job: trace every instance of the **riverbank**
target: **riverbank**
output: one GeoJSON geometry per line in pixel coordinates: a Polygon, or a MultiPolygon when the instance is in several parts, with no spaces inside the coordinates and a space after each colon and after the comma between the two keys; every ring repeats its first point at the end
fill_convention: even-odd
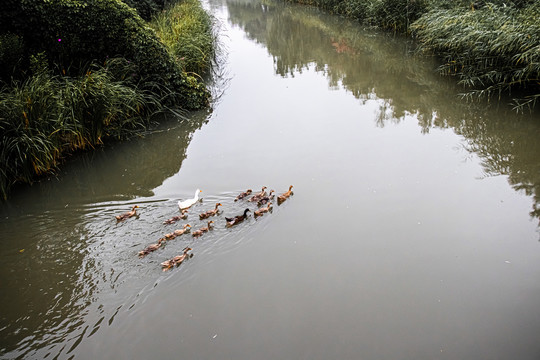
{"type": "Polygon", "coordinates": [[[203,10],[198,0],[185,0],[167,5],[161,0],[147,1],[92,0],[78,1],[57,0],[51,1],[30,1],[10,1],[0,17],[0,128],[2,135],[0,142],[0,197],[6,199],[12,186],[17,183],[30,183],[40,176],[54,171],[66,156],[75,151],[93,148],[109,141],[126,139],[149,129],[155,114],[167,111],[184,111],[197,110],[208,106],[210,94],[202,79],[210,70],[215,51],[215,39],[211,17],[203,10]]]}
{"type": "Polygon", "coordinates": [[[512,106],[516,111],[532,110],[540,98],[540,24],[540,2],[532,0],[495,0],[490,2],[480,1],[473,2],[466,0],[448,2],[436,0],[305,0],[289,0],[295,2],[315,6],[332,13],[342,15],[368,25],[415,37],[420,51],[437,56],[441,62],[439,69],[440,74],[455,77],[464,88],[463,97],[469,100],[480,98],[496,98],[504,94],[512,98],[512,106]]]}

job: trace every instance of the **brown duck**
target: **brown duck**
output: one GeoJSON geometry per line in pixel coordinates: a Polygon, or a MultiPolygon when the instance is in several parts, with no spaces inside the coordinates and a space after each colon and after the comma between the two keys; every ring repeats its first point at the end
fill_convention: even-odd
{"type": "Polygon", "coordinates": [[[216,203],[215,209],[206,211],[206,212],[200,214],[199,217],[201,220],[213,216],[217,214],[219,210],[218,207],[221,206],[222,206],[222,204],[218,202],[219,203],[216,203]]]}
{"type": "Polygon", "coordinates": [[[129,218],[137,215],[136,210],[138,208],[140,208],[136,205],[132,207],[132,210],[127,212],[120,215],[115,216],[117,222],[123,221],[129,218]]]}
{"type": "Polygon", "coordinates": [[[187,218],[187,215],[188,211],[186,210],[181,210],[182,214],[178,216],[175,216],[163,222],[163,224],[172,224],[180,220],[183,220],[187,218]]]}
{"type": "Polygon", "coordinates": [[[185,224],[183,228],[184,229],[178,229],[174,231],[171,233],[166,234],[164,238],[167,240],[171,240],[185,233],[188,229],[189,228],[191,228],[191,225],[187,224],[185,224]]]}
{"type": "Polygon", "coordinates": [[[244,192],[243,192],[236,197],[234,201],[235,201],[235,202],[244,198],[248,196],[252,193],[252,189],[249,189],[244,192]]]}
{"type": "Polygon", "coordinates": [[[293,193],[292,190],[293,186],[291,185],[290,184],[289,190],[278,197],[278,205],[282,203],[289,198],[292,193],[293,193]]]}
{"type": "Polygon", "coordinates": [[[151,252],[153,252],[160,248],[165,240],[165,238],[160,238],[157,243],[149,245],[148,247],[138,253],[139,257],[141,258],[147,255],[151,252]]]}
{"type": "Polygon", "coordinates": [[[208,232],[211,228],[211,224],[214,222],[209,220],[206,227],[203,227],[191,233],[193,237],[198,237],[202,235],[203,233],[208,232]]]}
{"type": "Polygon", "coordinates": [[[249,199],[247,200],[250,202],[258,201],[262,198],[267,195],[265,189],[268,187],[264,186],[263,185],[261,192],[257,193],[254,195],[249,199]]]}
{"type": "Polygon", "coordinates": [[[254,212],[255,217],[261,216],[265,213],[271,210],[272,203],[270,201],[266,207],[264,207],[260,208],[254,212]]]}
{"type": "Polygon", "coordinates": [[[193,249],[188,247],[187,247],[183,249],[183,253],[182,255],[178,255],[168,260],[161,263],[162,268],[163,266],[163,271],[167,271],[168,270],[174,266],[178,266],[184,261],[189,258],[190,258],[194,255],[193,254],[189,254],[187,253],[193,249]]]}
{"type": "Polygon", "coordinates": [[[272,199],[274,198],[274,197],[273,193],[276,191],[272,190],[271,190],[268,195],[263,197],[259,200],[258,201],[258,205],[260,206],[266,204],[272,199]]]}
{"type": "Polygon", "coordinates": [[[228,227],[235,225],[243,221],[247,218],[247,212],[251,211],[250,210],[246,208],[244,211],[243,215],[239,215],[234,217],[235,218],[229,218],[225,217],[227,224],[228,227]]]}

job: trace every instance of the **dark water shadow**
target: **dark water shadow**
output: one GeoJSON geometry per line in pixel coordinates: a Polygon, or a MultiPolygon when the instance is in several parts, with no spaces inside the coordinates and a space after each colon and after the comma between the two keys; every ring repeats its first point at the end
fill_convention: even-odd
{"type": "MultiPolygon", "coordinates": [[[[191,114],[189,119],[164,119],[158,127],[141,139],[118,143],[78,155],[68,161],[57,174],[32,185],[19,187],[10,199],[0,206],[0,239],[6,250],[0,256],[0,303],[4,304],[0,317],[0,358],[40,358],[66,356],[75,349],[84,337],[95,333],[104,319],[112,323],[117,308],[124,305],[125,298],[114,300],[117,289],[129,276],[138,277],[141,273],[136,271],[130,275],[126,270],[138,265],[130,252],[135,252],[133,240],[143,232],[139,226],[131,230],[114,221],[114,213],[128,207],[131,199],[152,196],[152,190],[179,171],[186,156],[186,151],[194,132],[208,121],[209,111],[191,114]],[[105,254],[117,253],[112,257],[105,254]]],[[[132,283],[138,285],[136,278],[132,283]]]]}

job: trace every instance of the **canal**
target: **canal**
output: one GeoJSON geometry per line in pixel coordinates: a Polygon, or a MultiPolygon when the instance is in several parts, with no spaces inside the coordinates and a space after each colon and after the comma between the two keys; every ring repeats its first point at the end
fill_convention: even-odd
{"type": "Polygon", "coordinates": [[[211,0],[206,6],[216,18],[223,53],[215,87],[215,100],[210,110],[188,115],[188,119],[168,118],[147,136],[80,155],[66,163],[58,174],[28,187],[18,187],[9,201],[0,205],[0,285],[0,359],[164,359],[538,359],[540,355],[540,281],[539,205],[540,179],[540,120],[537,114],[517,114],[502,100],[500,105],[464,102],[458,95],[464,91],[454,80],[438,76],[435,60],[418,56],[409,40],[368,29],[311,8],[257,0],[211,0]],[[211,218],[214,228],[200,237],[182,234],[141,259],[138,255],[141,250],[189,222],[193,231],[207,224],[197,216],[221,202],[221,213],[211,218]],[[293,195],[261,217],[253,216],[258,204],[234,198],[248,188],[256,192],[264,186],[280,195],[292,185],[293,195]],[[179,214],[177,201],[191,198],[198,187],[203,198],[188,210],[188,218],[171,225],[162,222],[179,214]],[[164,273],[160,263],[179,254],[188,246],[194,256],[164,273]],[[250,216],[238,225],[227,228],[225,218],[241,214],[248,207],[250,216]],[[130,210],[136,204],[138,215],[118,223],[114,216],[130,210]]]}

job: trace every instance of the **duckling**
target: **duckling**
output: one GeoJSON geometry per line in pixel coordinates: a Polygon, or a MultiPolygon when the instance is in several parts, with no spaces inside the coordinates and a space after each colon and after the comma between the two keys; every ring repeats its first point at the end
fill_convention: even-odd
{"type": "Polygon", "coordinates": [[[180,210],[188,209],[190,207],[194,204],[199,200],[199,193],[203,191],[199,189],[198,188],[195,192],[194,198],[185,200],[183,201],[178,201],[178,206],[180,210]]]}
{"type": "Polygon", "coordinates": [[[258,201],[263,197],[266,196],[266,190],[265,192],[266,186],[263,186],[261,192],[258,193],[253,196],[249,199],[248,200],[249,202],[258,201]]]}
{"type": "Polygon", "coordinates": [[[252,189],[249,189],[244,192],[243,192],[236,197],[234,201],[235,201],[235,202],[244,198],[247,196],[248,196],[252,193],[252,189]]]}
{"type": "Polygon", "coordinates": [[[293,187],[294,186],[290,185],[289,190],[278,197],[278,205],[282,203],[289,198],[292,193],[292,189],[293,187]]]}
{"type": "Polygon", "coordinates": [[[194,255],[193,254],[189,254],[187,253],[193,249],[188,247],[187,247],[183,249],[183,253],[182,255],[178,255],[168,260],[161,263],[162,268],[163,266],[163,271],[167,271],[168,270],[174,266],[178,266],[184,261],[189,258],[190,258],[194,255]]]}
{"type": "Polygon", "coordinates": [[[203,233],[208,232],[211,228],[211,224],[215,222],[209,220],[206,227],[203,227],[191,233],[193,237],[198,237],[202,235],[203,233]]]}
{"type": "Polygon", "coordinates": [[[218,212],[219,211],[218,206],[222,206],[222,204],[220,203],[216,203],[215,209],[206,211],[206,212],[200,214],[199,217],[201,220],[204,219],[208,218],[208,217],[216,215],[218,212]]]}
{"type": "Polygon", "coordinates": [[[183,220],[187,218],[187,215],[188,211],[184,209],[185,210],[181,210],[181,215],[177,216],[175,216],[163,222],[163,224],[172,224],[180,220],[183,220]]]}
{"type": "Polygon", "coordinates": [[[262,208],[260,208],[254,212],[255,217],[261,216],[265,213],[271,210],[272,203],[270,201],[267,206],[262,208]]]}
{"type": "Polygon", "coordinates": [[[123,221],[129,218],[137,215],[136,210],[138,208],[140,208],[136,205],[134,206],[133,206],[131,211],[124,213],[115,217],[117,221],[118,222],[123,221]]]}
{"type": "Polygon", "coordinates": [[[165,237],[166,240],[171,240],[185,233],[188,229],[189,228],[191,228],[191,225],[187,224],[185,224],[183,228],[184,229],[178,229],[171,233],[166,234],[165,237]]]}
{"type": "Polygon", "coordinates": [[[139,257],[142,258],[144,257],[151,252],[155,251],[160,248],[165,240],[165,238],[160,238],[157,243],[149,245],[148,247],[138,253],[139,257]]]}
{"type": "Polygon", "coordinates": [[[247,212],[251,211],[247,208],[244,211],[243,215],[239,215],[234,217],[235,218],[229,218],[225,217],[227,224],[228,227],[235,225],[243,221],[247,218],[247,212]]]}
{"type": "Polygon", "coordinates": [[[263,205],[267,203],[276,196],[272,194],[276,191],[275,190],[271,190],[268,195],[263,197],[259,200],[258,201],[258,206],[263,205]]]}

